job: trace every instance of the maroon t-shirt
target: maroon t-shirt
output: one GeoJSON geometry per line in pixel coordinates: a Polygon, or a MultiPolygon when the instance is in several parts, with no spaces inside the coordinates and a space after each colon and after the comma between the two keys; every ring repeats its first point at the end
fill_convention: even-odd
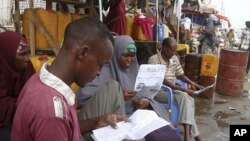
{"type": "MultiPolygon", "coordinates": [[[[80,130],[74,105],[73,106],[69,106],[64,96],[55,89],[43,83],[39,77],[38,73],[31,77],[24,87],[19,97],[18,101],[17,110],[14,119],[12,131],[12,141],[74,141],[80,141],[81,137],[80,130]]],[[[60,86],[57,87],[60,88],[60,86]]]]}

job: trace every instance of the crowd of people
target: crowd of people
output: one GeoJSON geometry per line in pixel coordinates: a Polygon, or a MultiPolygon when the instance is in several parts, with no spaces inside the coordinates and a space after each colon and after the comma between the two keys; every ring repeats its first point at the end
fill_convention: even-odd
{"type": "MultiPolygon", "coordinates": [[[[208,54],[219,54],[219,50],[222,48],[236,49],[243,50],[247,50],[249,47],[249,21],[246,21],[245,26],[246,24],[246,28],[242,29],[232,29],[234,28],[223,29],[215,25],[214,24],[213,17],[210,15],[206,15],[206,19],[204,22],[204,26],[199,26],[199,28],[195,30],[191,28],[191,29],[187,30],[190,32],[186,32],[184,28],[185,24],[181,25],[180,24],[179,37],[179,41],[181,44],[185,44],[189,45],[191,49],[189,50],[193,53],[208,54]],[[241,33],[241,35],[236,35],[237,32],[241,33]]],[[[188,26],[193,27],[191,23],[190,25],[188,26]]]]}
{"type": "MultiPolygon", "coordinates": [[[[33,141],[62,140],[69,141],[92,140],[91,135],[91,131],[98,128],[110,125],[114,128],[118,128],[116,122],[123,121],[129,122],[128,117],[137,109],[146,109],[153,110],[162,118],[170,122],[169,118],[169,114],[160,103],[165,101],[158,97],[163,97],[160,92],[155,99],[142,98],[135,101],[131,99],[137,94],[133,90],[139,67],[136,56],[137,49],[134,40],[127,35],[113,36],[104,24],[95,18],[86,17],[72,22],[66,27],[63,43],[60,52],[52,64],[46,63],[42,66],[40,72],[35,73],[34,69],[29,59],[30,50],[24,36],[19,33],[8,31],[0,33],[0,47],[1,49],[0,58],[0,137],[1,141],[33,141]],[[75,95],[70,86],[74,82],[82,89],[75,95]],[[78,102],[80,106],[78,111],[75,109],[78,102]]],[[[186,77],[178,59],[175,54],[177,49],[177,41],[170,37],[163,40],[161,51],[149,58],[148,64],[162,64],[166,66],[166,70],[163,84],[169,86],[173,91],[175,99],[179,109],[179,124],[183,125],[184,129],[184,140],[189,141],[192,137],[197,141],[201,141],[200,134],[196,124],[195,117],[194,90],[204,88],[186,77]],[[190,85],[192,89],[183,89],[174,83],[177,78],[185,82],[190,85]]],[[[145,141],[163,141],[167,140],[176,141],[181,141],[180,137],[175,132],[172,126],[169,125],[156,130],[145,136],[145,141]]],[[[242,43],[241,48],[247,50],[244,45],[249,45],[249,29],[250,25],[248,21],[246,30],[243,33],[242,43]],[[248,42],[243,41],[248,38],[248,42]]]]}
{"type": "MultiPolygon", "coordinates": [[[[1,67],[0,76],[1,81],[0,90],[1,119],[0,124],[0,136],[1,140],[25,141],[40,140],[67,140],[78,141],[83,139],[91,140],[90,134],[93,129],[109,125],[118,129],[116,123],[120,121],[128,121],[128,116],[132,114],[136,109],[148,109],[153,110],[162,118],[170,122],[169,115],[157,100],[144,98],[133,102],[132,97],[137,94],[133,90],[135,80],[139,67],[136,57],[137,49],[134,40],[130,37],[125,35],[113,37],[105,25],[96,19],[88,17],[74,21],[67,26],[63,43],[59,54],[52,64],[46,63],[42,66],[40,72],[36,73],[29,59],[30,49],[24,37],[19,33],[8,31],[0,33],[0,46],[2,50],[0,58],[1,67]],[[80,110],[76,112],[76,104],[75,95],[69,86],[74,82],[82,88],[77,95],[77,101],[81,106],[80,110]]],[[[174,89],[176,99],[180,109],[179,122],[184,125],[186,141],[190,140],[190,135],[199,141],[200,139],[194,116],[194,101],[192,97],[194,95],[192,90],[185,90],[174,84],[173,81],[177,77],[195,87],[202,87],[197,84],[189,80],[185,75],[175,54],[177,47],[176,39],[168,38],[163,40],[163,48],[161,53],[151,57],[148,63],[157,64],[165,64],[167,68],[164,83],[174,89]]],[[[152,132],[145,137],[145,140],[156,141],[165,140],[180,141],[180,137],[175,132],[171,125],[160,128],[152,132]]]]}
{"type": "MultiPolygon", "coordinates": [[[[160,92],[155,99],[142,98],[135,101],[131,99],[137,94],[133,90],[139,67],[136,56],[137,49],[134,40],[130,37],[126,35],[116,36],[112,36],[106,26],[95,18],[86,17],[75,21],[69,24],[66,29],[63,43],[59,54],[52,64],[46,63],[42,66],[40,72],[36,73],[29,59],[30,50],[28,45],[24,36],[18,33],[9,31],[0,33],[0,46],[2,50],[0,57],[0,114],[0,138],[5,141],[60,140],[66,140],[79,141],[83,139],[92,140],[91,135],[91,131],[97,128],[110,125],[114,128],[118,128],[116,122],[123,121],[129,122],[128,117],[137,109],[146,109],[153,110],[162,118],[170,122],[169,118],[169,114],[160,103],[165,100],[160,92]],[[74,82],[82,88],[76,96],[69,86],[74,82]],[[80,109],[76,112],[76,103],[79,103],[80,109]]],[[[177,43],[174,38],[169,37],[163,40],[161,51],[149,58],[148,64],[162,64],[166,65],[165,79],[163,83],[173,89],[174,97],[179,109],[179,124],[183,125],[184,129],[184,140],[189,141],[193,136],[196,141],[201,141],[200,134],[196,124],[195,117],[194,90],[203,87],[193,82],[184,75],[184,72],[176,55],[177,43]],[[194,89],[184,89],[174,83],[177,78],[189,84],[194,89]]],[[[144,140],[157,141],[166,140],[179,141],[180,137],[175,133],[173,127],[169,125],[156,130],[148,134],[144,140]]],[[[250,22],[246,22],[246,28],[242,34],[240,49],[249,50],[250,28],[250,22]]],[[[227,36],[233,38],[232,29],[227,36]]],[[[229,40],[230,44],[233,40],[229,40]]]]}

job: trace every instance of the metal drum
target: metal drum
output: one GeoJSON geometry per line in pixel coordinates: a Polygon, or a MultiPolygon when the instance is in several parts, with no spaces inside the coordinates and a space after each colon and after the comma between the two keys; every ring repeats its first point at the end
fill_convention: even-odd
{"type": "Polygon", "coordinates": [[[245,80],[247,63],[248,59],[249,53],[245,51],[234,50],[230,49],[221,49],[220,56],[219,65],[219,69],[217,77],[216,87],[216,91],[217,93],[231,96],[237,96],[242,94],[243,92],[243,85],[245,80]]]}

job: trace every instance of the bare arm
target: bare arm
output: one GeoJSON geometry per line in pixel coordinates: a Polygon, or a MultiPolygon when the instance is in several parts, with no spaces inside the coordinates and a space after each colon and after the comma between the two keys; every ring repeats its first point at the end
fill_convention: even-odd
{"type": "Polygon", "coordinates": [[[91,131],[97,128],[97,125],[96,127],[98,120],[98,118],[95,118],[91,119],[83,120],[79,121],[79,124],[81,133],[85,133],[89,131],[91,131]]]}
{"type": "Polygon", "coordinates": [[[178,79],[190,85],[195,88],[201,89],[205,87],[199,85],[196,83],[192,81],[187,77],[183,74],[176,77],[178,78],[178,79]]]}
{"type": "Polygon", "coordinates": [[[180,87],[181,86],[176,85],[173,83],[165,79],[164,80],[164,84],[168,86],[172,89],[175,90],[179,90],[185,92],[185,89],[180,87]]]}
{"type": "Polygon", "coordinates": [[[109,125],[110,125],[114,128],[118,128],[117,127],[116,123],[121,121],[125,121],[127,122],[130,120],[127,117],[119,115],[113,114],[109,115],[107,115],[103,116],[90,119],[84,120],[79,121],[79,124],[81,133],[85,133],[89,131],[91,131],[95,129],[109,125]]]}
{"type": "Polygon", "coordinates": [[[187,77],[183,74],[176,77],[178,78],[178,79],[190,85],[191,85],[195,82],[193,82],[187,77]]]}

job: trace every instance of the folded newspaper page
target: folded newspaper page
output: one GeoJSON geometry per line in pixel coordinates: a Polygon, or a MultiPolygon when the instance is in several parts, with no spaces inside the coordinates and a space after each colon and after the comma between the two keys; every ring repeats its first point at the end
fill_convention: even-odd
{"type": "Polygon", "coordinates": [[[153,131],[162,127],[171,124],[158,116],[154,111],[150,110],[144,110],[140,109],[136,111],[135,111],[133,115],[131,115],[129,119],[132,121],[128,122],[120,122],[116,125],[118,125],[118,129],[115,129],[110,126],[103,127],[98,129],[94,130],[92,136],[95,141],[122,141],[123,139],[134,140],[138,140],[143,138],[148,134],[153,131]]]}
{"type": "Polygon", "coordinates": [[[133,97],[133,100],[136,100],[142,98],[147,98],[152,99],[158,92],[160,90],[163,83],[165,73],[166,69],[166,66],[164,65],[156,64],[158,65],[146,64],[145,65],[141,65],[136,79],[134,90],[134,91],[138,93],[133,97]]]}
{"type": "Polygon", "coordinates": [[[201,94],[201,93],[206,91],[213,87],[215,84],[213,84],[211,85],[206,87],[202,89],[195,91],[194,93],[197,95],[201,94]]]}

